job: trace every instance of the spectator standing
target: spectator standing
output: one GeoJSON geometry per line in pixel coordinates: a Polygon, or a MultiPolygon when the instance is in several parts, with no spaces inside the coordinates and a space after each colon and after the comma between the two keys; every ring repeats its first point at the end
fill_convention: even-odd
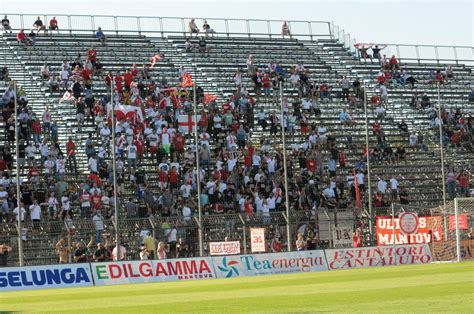
{"type": "Polygon", "coordinates": [[[10,22],[7,16],[8,15],[5,15],[1,22],[2,26],[4,32],[7,33],[7,31],[11,31],[9,32],[12,33],[10,22]]]}
{"type": "Polygon", "coordinates": [[[97,210],[94,215],[93,214],[92,221],[93,221],[96,233],[96,237],[95,240],[96,244],[101,243],[102,241],[102,236],[104,229],[104,224],[103,217],[100,210],[97,210]]]}

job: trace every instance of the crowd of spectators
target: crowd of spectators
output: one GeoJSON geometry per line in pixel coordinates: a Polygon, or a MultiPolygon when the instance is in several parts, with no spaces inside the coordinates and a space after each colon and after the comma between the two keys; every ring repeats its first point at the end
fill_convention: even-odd
{"type": "MultiPolygon", "coordinates": [[[[414,85],[418,81],[403,71],[395,56],[388,60],[379,56],[381,48],[374,49],[381,64],[381,70],[377,78],[381,94],[369,100],[377,120],[371,125],[372,136],[376,138],[377,145],[368,149],[353,142],[349,131],[345,138],[338,137],[316,118],[322,114],[321,103],[341,98],[343,107],[338,118],[348,131],[355,126],[354,111],[362,106],[365,90],[358,78],[351,82],[343,75],[337,89],[324,81],[318,82],[310,78],[311,74],[301,62],[287,69],[274,60],[264,64],[250,55],[247,60],[247,71],[237,70],[231,78],[236,87],[233,95],[223,101],[208,98],[202,87],[195,86],[199,106],[198,143],[192,144],[192,134],[179,130],[179,116],[193,114],[193,89],[186,82],[190,74],[185,67],[176,68],[176,77],[169,82],[163,77],[157,80],[149,65],[138,66],[134,63],[121,71],[112,71],[102,66],[100,54],[93,46],[73,61],[63,60],[57,77],[46,62],[38,74],[58,98],[58,103],[76,111],[76,127],[80,132],[86,125],[96,128],[82,144],[72,135],[66,143],[60,143],[58,122],[46,105],[40,117],[30,109],[28,97],[21,86],[17,92],[19,109],[19,149],[18,170],[29,179],[21,184],[21,209],[17,208],[14,189],[15,179],[12,175],[15,132],[13,112],[14,86],[9,86],[2,98],[2,113],[6,126],[7,137],[0,162],[0,170],[3,174],[0,184],[1,221],[18,220],[20,210],[23,218],[38,222],[45,219],[64,220],[76,216],[93,221],[96,233],[91,239],[89,250],[97,245],[97,250],[90,255],[83,244],[77,244],[73,259],[78,262],[91,258],[106,259],[113,255],[103,237],[103,221],[114,217],[116,202],[126,218],[179,216],[188,223],[197,212],[196,197],[200,199],[203,214],[242,213],[246,218],[259,217],[263,224],[270,225],[270,213],[284,210],[285,185],[282,152],[274,147],[269,138],[252,136],[255,132],[268,130],[271,137],[281,136],[281,124],[292,143],[287,160],[288,193],[293,210],[309,212],[313,218],[321,207],[331,210],[350,209],[360,218],[364,212],[356,206],[357,190],[365,203],[371,197],[375,207],[387,206],[391,202],[410,203],[407,190],[399,189],[397,177],[379,178],[374,195],[366,193],[367,153],[372,163],[390,165],[406,160],[405,146],[414,149],[425,147],[420,135],[411,133],[403,120],[399,125],[400,132],[406,137],[406,144],[395,147],[388,141],[382,126],[387,116],[385,107],[389,105],[388,90],[400,85],[414,85]],[[283,113],[265,110],[263,104],[280,99],[280,83],[297,91],[297,97],[284,97],[283,113]],[[115,126],[115,142],[111,141],[112,123],[109,113],[117,104],[134,107],[133,113],[117,120],[115,126]],[[116,157],[117,187],[118,195],[127,195],[127,199],[115,200],[111,156],[114,149],[116,157]],[[346,151],[354,153],[358,158],[352,165],[347,162],[346,151]],[[97,94],[93,88],[105,85],[107,94],[97,94]],[[78,154],[87,156],[87,164],[78,164],[78,154]],[[196,155],[200,158],[201,169],[195,170],[196,155]],[[200,178],[201,195],[197,195],[197,177],[200,178]]],[[[455,144],[471,150],[461,140],[467,130],[473,130],[462,114],[445,112],[443,123],[450,126],[445,132],[449,142],[458,133],[460,138],[455,144]]],[[[177,250],[163,251],[163,245],[148,245],[144,238],[141,257],[177,255],[177,250]]],[[[466,194],[465,170],[454,179],[459,181],[459,193],[466,194]]],[[[173,228],[169,228],[167,245],[179,242],[173,228]]],[[[106,37],[99,27],[95,36],[102,45],[106,46],[106,37]]],[[[200,32],[193,19],[189,24],[189,32],[196,35],[200,32]]],[[[60,240],[56,247],[61,261],[61,252],[69,251],[60,240]]],[[[36,21],[36,34],[47,29],[44,25],[36,21]]],[[[205,20],[203,29],[206,35],[214,33],[205,20]]],[[[284,25],[282,35],[290,35],[289,30],[284,25]]],[[[181,238],[182,248],[186,247],[186,238],[181,238]]]]}

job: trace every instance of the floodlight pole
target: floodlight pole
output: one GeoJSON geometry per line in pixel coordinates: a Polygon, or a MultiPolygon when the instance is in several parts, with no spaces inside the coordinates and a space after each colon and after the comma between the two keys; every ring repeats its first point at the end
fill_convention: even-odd
{"type": "Polygon", "coordinates": [[[110,93],[111,99],[110,98],[111,108],[112,132],[112,163],[113,181],[114,203],[114,222],[115,226],[116,248],[116,260],[119,261],[120,259],[120,245],[119,222],[118,196],[117,191],[117,180],[116,163],[116,159],[115,128],[116,121],[115,120],[115,110],[114,93],[115,77],[111,74],[111,89],[110,93]]]}
{"type": "Polygon", "coordinates": [[[280,81],[280,116],[282,145],[283,161],[284,178],[285,194],[285,202],[287,221],[286,229],[287,235],[287,249],[290,253],[292,245],[291,246],[292,241],[290,223],[291,223],[290,208],[288,192],[288,181],[287,170],[286,147],[286,137],[284,123],[284,111],[283,88],[283,83],[284,82],[280,81]]]}
{"type": "Polygon", "coordinates": [[[195,81],[193,84],[193,106],[195,125],[194,133],[195,143],[196,167],[196,181],[197,193],[198,215],[198,219],[199,225],[198,229],[199,247],[199,253],[201,257],[204,256],[203,239],[202,220],[201,195],[200,163],[199,156],[198,133],[198,129],[197,108],[196,85],[195,81]]]}
{"type": "Polygon", "coordinates": [[[364,87],[364,100],[365,122],[365,136],[366,152],[367,174],[367,183],[368,181],[367,188],[368,193],[369,219],[369,226],[370,240],[372,245],[373,237],[373,221],[372,200],[371,181],[370,164],[370,160],[369,137],[368,123],[367,104],[367,99],[366,82],[364,79],[363,83],[364,87]]]}
{"type": "Polygon", "coordinates": [[[438,103],[439,135],[440,152],[441,166],[442,184],[443,202],[444,210],[446,210],[446,198],[445,167],[444,153],[443,140],[443,136],[442,117],[441,113],[440,92],[440,84],[438,81],[437,88],[437,99],[438,103]]]}
{"type": "Polygon", "coordinates": [[[18,233],[18,245],[19,263],[19,267],[24,266],[23,246],[22,231],[22,219],[23,219],[21,202],[20,183],[20,177],[19,154],[19,131],[18,126],[19,122],[18,115],[17,85],[16,81],[13,81],[14,95],[15,124],[15,140],[16,162],[16,193],[18,213],[17,231],[18,233]]]}

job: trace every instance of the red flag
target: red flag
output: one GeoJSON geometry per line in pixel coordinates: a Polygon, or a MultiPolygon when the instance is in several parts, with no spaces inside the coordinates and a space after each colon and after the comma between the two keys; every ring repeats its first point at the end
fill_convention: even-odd
{"type": "Polygon", "coordinates": [[[194,85],[194,81],[193,83],[191,74],[187,73],[184,73],[181,84],[182,87],[190,87],[194,85]]]}
{"type": "Polygon", "coordinates": [[[153,67],[156,63],[158,61],[162,58],[161,57],[159,54],[158,54],[154,55],[154,56],[150,58],[151,67],[153,67]]]}
{"type": "Polygon", "coordinates": [[[208,94],[204,93],[204,104],[208,105],[217,99],[217,96],[210,94],[208,94]]]}
{"type": "Polygon", "coordinates": [[[355,171],[354,169],[354,182],[355,192],[356,204],[356,208],[361,209],[361,197],[359,188],[355,171]]]}

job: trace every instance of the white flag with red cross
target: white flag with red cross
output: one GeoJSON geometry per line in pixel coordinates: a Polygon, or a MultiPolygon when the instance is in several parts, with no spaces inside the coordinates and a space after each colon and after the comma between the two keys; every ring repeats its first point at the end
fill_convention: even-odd
{"type": "MultiPolygon", "coordinates": [[[[194,132],[196,127],[196,123],[195,116],[193,115],[179,115],[178,120],[179,131],[183,133],[192,133],[194,132]]],[[[201,120],[200,119],[200,115],[197,115],[197,121],[201,120]]]]}

